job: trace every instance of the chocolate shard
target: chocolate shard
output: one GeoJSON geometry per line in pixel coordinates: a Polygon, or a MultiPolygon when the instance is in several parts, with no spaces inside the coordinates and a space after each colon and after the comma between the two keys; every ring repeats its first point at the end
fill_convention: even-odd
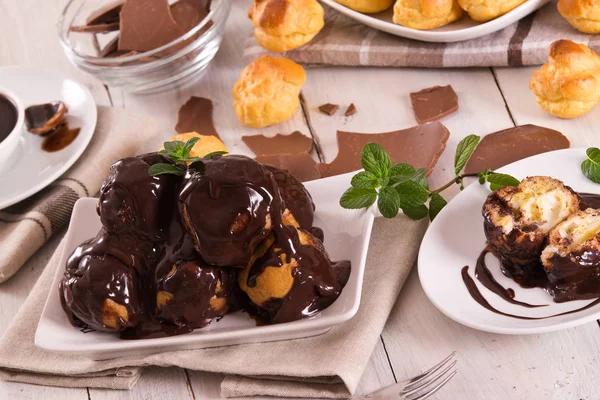
{"type": "Polygon", "coordinates": [[[349,107],[346,110],[344,114],[347,117],[353,115],[357,112],[357,109],[353,102],[351,103],[349,107]]]}
{"type": "Polygon", "coordinates": [[[270,138],[263,135],[242,136],[242,140],[257,156],[266,155],[277,155],[305,153],[309,153],[312,149],[313,143],[312,139],[304,135],[298,131],[296,131],[288,135],[278,134],[275,136],[270,138]]]}
{"type": "Polygon", "coordinates": [[[416,119],[418,123],[424,123],[438,120],[457,111],[459,107],[458,102],[458,98],[451,85],[446,86],[436,86],[424,89],[418,92],[410,94],[413,111],[416,119]]]}
{"type": "Polygon", "coordinates": [[[173,18],[168,0],[127,0],[123,6],[120,13],[121,23],[120,36],[118,50],[132,50],[144,52],[156,49],[173,41],[185,34],[183,30],[176,22],[173,18]]]}
{"type": "Polygon", "coordinates": [[[254,159],[263,164],[271,165],[287,171],[293,175],[302,182],[310,181],[321,178],[321,176],[316,168],[316,162],[308,153],[304,152],[305,153],[291,154],[285,154],[263,155],[258,156],[254,159]]]}
{"type": "MultiPolygon", "coordinates": [[[[171,13],[175,21],[183,31],[187,33],[205,19],[208,14],[203,5],[202,0],[179,0],[171,5],[171,13]]],[[[202,28],[201,33],[207,30],[212,24],[208,23],[202,28]]]]}
{"type": "Polygon", "coordinates": [[[117,22],[117,24],[120,20],[120,14],[124,1],[125,0],[118,0],[118,1],[110,3],[99,9],[93,13],[88,17],[86,21],[86,25],[107,24],[117,22]]]}
{"type": "Polygon", "coordinates": [[[486,135],[481,141],[465,167],[465,173],[469,174],[483,171],[488,168],[495,170],[516,161],[535,155],[556,150],[570,148],[570,141],[560,132],[554,130],[539,126],[529,124],[511,128],[486,135]]]}
{"type": "Polygon", "coordinates": [[[320,106],[319,105],[319,110],[324,113],[330,116],[331,116],[339,109],[339,105],[328,103],[320,106]]]}
{"type": "Polygon", "coordinates": [[[68,109],[64,102],[58,100],[53,102],[29,106],[25,110],[25,123],[28,131],[33,134],[45,135],[57,129],[63,122],[68,109]]]}
{"type": "Polygon", "coordinates": [[[200,97],[192,96],[180,109],[178,113],[178,120],[174,130],[180,133],[196,132],[205,135],[219,136],[214,126],[212,115],[213,113],[213,102],[209,99],[200,97]]]}
{"type": "Polygon", "coordinates": [[[403,130],[376,134],[360,133],[337,131],[338,155],[331,163],[320,163],[315,166],[323,178],[358,170],[362,168],[360,158],[362,148],[367,144],[372,142],[383,146],[388,152],[394,163],[407,163],[412,165],[416,168],[426,168],[429,176],[432,172],[434,167],[445,148],[450,134],[447,128],[439,122],[431,122],[403,130]]]}
{"type": "Polygon", "coordinates": [[[115,31],[119,30],[120,26],[119,21],[114,23],[98,24],[93,25],[73,26],[69,27],[70,32],[76,32],[99,33],[103,33],[115,31]]]}

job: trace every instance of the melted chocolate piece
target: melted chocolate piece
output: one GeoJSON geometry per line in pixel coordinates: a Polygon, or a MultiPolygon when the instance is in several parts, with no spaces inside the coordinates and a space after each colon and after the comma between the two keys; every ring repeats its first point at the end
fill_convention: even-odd
{"type": "Polygon", "coordinates": [[[349,107],[346,110],[344,114],[346,117],[354,115],[357,111],[357,109],[353,102],[351,103],[349,107]]]}
{"type": "Polygon", "coordinates": [[[457,111],[459,107],[458,98],[451,85],[449,85],[447,86],[436,86],[424,89],[418,92],[410,94],[413,111],[417,122],[421,124],[438,120],[457,111]]]}
{"type": "Polygon", "coordinates": [[[432,172],[434,167],[445,148],[450,133],[445,126],[438,122],[431,122],[403,130],[377,134],[366,134],[337,131],[338,154],[334,160],[328,164],[322,163],[315,165],[322,177],[328,177],[358,170],[362,168],[360,158],[362,148],[367,144],[373,142],[383,146],[388,152],[394,163],[407,163],[412,165],[416,168],[426,168],[428,177],[432,172]]]}
{"type": "Polygon", "coordinates": [[[257,156],[270,155],[299,154],[302,153],[310,153],[313,146],[313,142],[311,138],[304,135],[298,131],[296,131],[288,135],[277,134],[276,136],[270,138],[263,135],[242,136],[242,140],[257,156]]]}
{"type": "Polygon", "coordinates": [[[49,152],[54,152],[62,150],[68,146],[76,139],[80,132],[80,128],[75,128],[71,129],[67,123],[62,123],[64,124],[59,125],[57,129],[50,133],[48,137],[46,137],[42,143],[42,150],[49,152]]]}
{"type": "Polygon", "coordinates": [[[127,0],[123,6],[120,15],[120,36],[118,46],[118,50],[133,50],[143,52],[153,50],[169,43],[184,35],[185,31],[179,26],[173,18],[168,0],[127,0]]]}
{"type": "Polygon", "coordinates": [[[17,123],[18,119],[18,111],[16,105],[8,98],[0,94],[0,143],[12,132],[17,123]]]}
{"type": "Polygon", "coordinates": [[[235,155],[225,157],[215,156],[206,160],[195,162],[190,166],[186,175],[186,183],[179,196],[181,214],[188,233],[192,236],[197,251],[207,263],[219,266],[245,267],[258,244],[268,235],[275,220],[282,214],[281,201],[274,178],[262,165],[247,157],[235,155]]]}
{"type": "Polygon", "coordinates": [[[330,116],[331,116],[339,109],[339,105],[328,103],[323,105],[322,105],[318,108],[321,112],[330,116]]]}
{"type": "Polygon", "coordinates": [[[213,112],[213,105],[212,100],[200,97],[192,96],[180,109],[178,113],[178,120],[175,129],[177,132],[182,133],[196,132],[203,135],[210,135],[219,137],[214,125],[212,116],[213,112]]]}
{"type": "Polygon", "coordinates": [[[539,320],[551,318],[575,313],[586,310],[600,303],[600,298],[599,298],[585,306],[577,309],[557,314],[544,317],[527,317],[503,312],[493,307],[484,297],[477,287],[473,279],[469,275],[468,270],[469,266],[464,266],[461,271],[462,280],[472,298],[483,307],[495,313],[516,319],[529,320],[539,320]]]}
{"type": "Polygon", "coordinates": [[[309,229],[309,231],[310,233],[322,242],[324,242],[324,233],[322,229],[318,227],[314,226],[309,229]]]}
{"type": "Polygon", "coordinates": [[[164,240],[171,216],[174,207],[175,175],[161,175],[153,177],[148,174],[148,167],[157,163],[171,163],[167,158],[157,154],[148,154],[142,156],[125,158],[118,161],[111,167],[109,176],[100,189],[100,197],[98,205],[98,211],[103,225],[109,233],[126,233],[148,238],[152,240],[164,240]]]}
{"type": "Polygon", "coordinates": [[[25,123],[27,128],[30,133],[43,135],[51,133],[59,127],[64,122],[65,115],[68,111],[66,105],[61,101],[52,101],[54,102],[30,106],[25,109],[25,123]]]}
{"type": "Polygon", "coordinates": [[[495,170],[516,161],[535,155],[560,149],[565,149],[570,147],[570,141],[561,133],[554,130],[534,125],[524,125],[488,134],[484,136],[466,165],[465,169],[465,173],[469,174],[481,172],[488,168],[495,170]]]}
{"type": "Polygon", "coordinates": [[[272,173],[278,186],[285,208],[289,209],[300,226],[305,229],[310,229],[313,224],[315,206],[309,193],[301,182],[290,173],[270,165],[264,167],[272,173]]]}
{"type": "Polygon", "coordinates": [[[305,153],[293,154],[261,155],[256,157],[255,160],[260,163],[277,167],[288,172],[298,179],[299,181],[304,182],[322,178],[316,167],[317,163],[308,153],[304,152],[305,153]]]}

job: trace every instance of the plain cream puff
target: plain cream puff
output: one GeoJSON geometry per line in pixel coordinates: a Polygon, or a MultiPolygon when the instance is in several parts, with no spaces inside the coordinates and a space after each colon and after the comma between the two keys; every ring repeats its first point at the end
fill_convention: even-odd
{"type": "Polygon", "coordinates": [[[549,62],[533,73],[530,83],[530,88],[536,96],[539,105],[546,111],[555,116],[563,118],[573,118],[583,115],[591,110],[600,100],[600,57],[585,45],[566,40],[558,40],[551,45],[549,53],[549,62]]]}
{"type": "Polygon", "coordinates": [[[480,22],[485,22],[496,18],[507,13],[528,0],[458,0],[459,3],[463,10],[465,10],[473,20],[480,22]]]}
{"type": "Polygon", "coordinates": [[[456,0],[397,0],[394,7],[394,11],[393,22],[400,25],[415,29],[426,30],[446,25],[459,19],[462,15],[463,11],[456,0]]]}
{"type": "Polygon", "coordinates": [[[301,88],[306,80],[306,74],[302,66],[286,58],[280,58],[264,55],[250,64],[243,70],[240,78],[235,84],[232,92],[234,109],[239,120],[245,125],[256,128],[261,128],[277,124],[286,121],[296,113],[300,105],[299,96],[301,88]]]}
{"type": "Polygon", "coordinates": [[[583,33],[594,34],[600,33],[600,0],[559,0],[558,5],[558,10],[563,17],[575,28],[583,33]]]}
{"type": "Polygon", "coordinates": [[[391,7],[395,0],[335,0],[336,2],[345,6],[353,10],[363,13],[378,13],[383,11],[391,7]]]}
{"type": "Polygon", "coordinates": [[[267,50],[275,52],[283,52],[297,48],[311,41],[324,26],[324,11],[321,5],[315,0],[256,0],[251,7],[248,14],[255,28],[255,36],[259,44],[267,50]]]}

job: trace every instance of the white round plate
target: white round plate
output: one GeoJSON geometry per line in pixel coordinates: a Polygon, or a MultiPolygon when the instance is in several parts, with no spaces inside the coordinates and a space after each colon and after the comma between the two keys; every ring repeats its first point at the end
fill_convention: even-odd
{"type": "Polygon", "coordinates": [[[50,153],[42,150],[41,146],[43,139],[26,131],[22,134],[17,152],[11,156],[13,160],[10,167],[0,172],[0,210],[18,202],[36,193],[54,181],[76,162],[91,140],[97,121],[97,109],[93,98],[88,89],[79,83],[57,71],[28,67],[0,67],[0,87],[6,87],[17,96],[24,107],[56,100],[62,100],[68,107],[67,119],[71,127],[81,129],[76,139],[67,147],[59,151],[50,153]]]}
{"type": "Polygon", "coordinates": [[[516,22],[540,8],[552,0],[529,0],[506,14],[495,19],[484,23],[479,23],[470,19],[466,13],[457,21],[448,25],[439,28],[428,30],[417,30],[392,23],[393,11],[393,7],[383,12],[376,14],[364,14],[357,12],[338,3],[333,0],[322,0],[322,2],[333,8],[341,13],[366,25],[371,27],[394,35],[427,42],[455,42],[468,40],[486,35],[502,29],[516,22]]]}
{"type": "MultiPolygon", "coordinates": [[[[469,266],[469,272],[483,296],[495,308],[506,313],[530,317],[545,317],[581,308],[595,300],[585,300],[560,303],[554,303],[549,294],[540,288],[524,289],[501,273],[499,263],[492,255],[488,255],[487,264],[493,275],[503,286],[514,289],[516,300],[534,304],[547,304],[547,307],[526,308],[508,303],[481,285],[474,277],[474,269],[477,258],[487,243],[483,229],[482,205],[490,192],[488,186],[474,182],[448,204],[435,219],[424,236],[418,259],[418,269],[420,281],[426,294],[435,306],[447,316],[464,325],[488,332],[507,334],[532,334],[559,330],[583,324],[600,318],[600,304],[583,311],[551,318],[535,320],[525,320],[509,317],[492,312],[478,304],[469,294],[461,276],[463,266],[469,266]]],[[[550,176],[561,180],[577,192],[600,193],[600,186],[587,179],[580,170],[580,165],[586,158],[585,149],[568,149],[543,154],[519,161],[499,170],[521,179],[528,176],[541,175],[550,176]]]]}

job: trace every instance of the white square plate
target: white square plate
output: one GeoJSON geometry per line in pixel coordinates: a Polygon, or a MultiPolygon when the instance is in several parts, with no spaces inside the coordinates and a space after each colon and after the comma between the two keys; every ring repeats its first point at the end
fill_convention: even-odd
{"type": "Polygon", "coordinates": [[[339,199],[344,191],[349,187],[352,173],[339,176],[312,181],[305,184],[313,198],[316,208],[314,225],[323,228],[325,236],[325,247],[333,260],[349,259],[352,264],[349,281],[339,297],[331,306],[312,318],[286,323],[264,326],[256,326],[255,321],[242,311],[229,314],[205,328],[184,335],[154,339],[122,340],[114,334],[93,331],[84,333],[78,328],[72,326],[61,307],[57,288],[64,271],[64,266],[68,257],[81,242],[96,235],[101,226],[96,210],[97,198],[81,198],[75,205],[66,239],[65,247],[57,268],[57,272],[39,323],[35,337],[36,346],[46,350],[87,356],[96,360],[169,351],[222,346],[246,343],[285,340],[318,335],[326,332],[332,327],[348,320],[354,316],[359,307],[366,257],[374,216],[369,210],[344,210],[339,204],[339,199]]]}

